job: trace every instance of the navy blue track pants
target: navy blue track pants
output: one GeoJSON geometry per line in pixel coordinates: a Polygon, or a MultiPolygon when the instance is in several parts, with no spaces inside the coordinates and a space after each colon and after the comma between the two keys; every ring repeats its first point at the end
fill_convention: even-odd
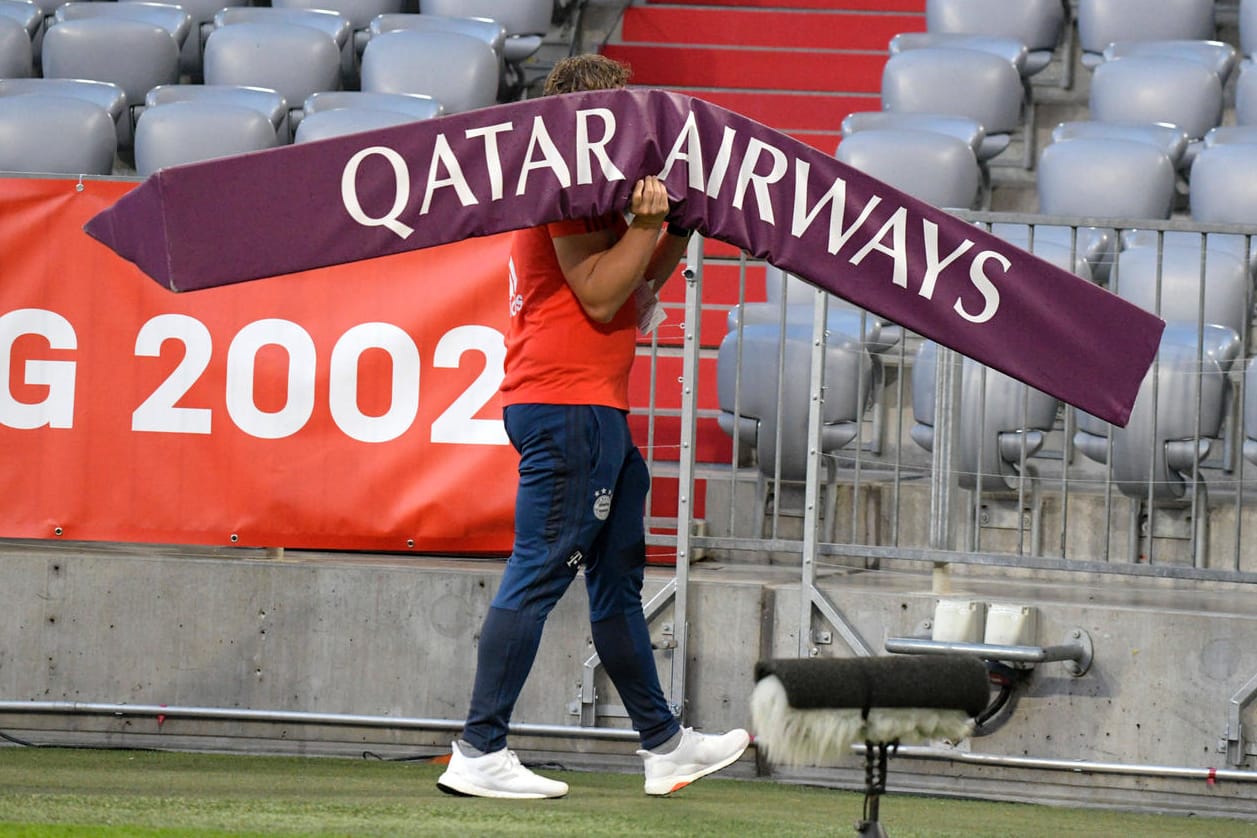
{"type": "MultiPolygon", "coordinates": [[[[480,635],[476,679],[463,739],[487,753],[505,748],[509,719],[536,655],[546,618],[582,568],[589,598],[591,631],[596,650],[646,748],[664,743],[680,729],[660,686],[641,599],[645,563],[644,506],[650,483],[648,470],[630,435],[625,413],[604,406],[523,404],[508,406],[504,412],[506,432],[520,455],[520,479],[516,504],[514,548],[480,635]]],[[[553,701],[566,703],[567,696],[556,692],[553,701]]]]}

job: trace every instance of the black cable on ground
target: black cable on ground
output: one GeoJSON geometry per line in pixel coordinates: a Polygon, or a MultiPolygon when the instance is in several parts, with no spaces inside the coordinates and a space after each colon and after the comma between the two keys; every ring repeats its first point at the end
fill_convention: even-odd
{"type": "Polygon", "coordinates": [[[448,752],[433,754],[418,754],[394,757],[387,757],[372,751],[362,751],[362,759],[386,762],[436,762],[449,756],[448,752]]]}
{"type": "Polygon", "coordinates": [[[0,738],[13,744],[25,747],[33,748],[44,747],[44,746],[24,740],[1,731],[0,732],[0,738]]]}
{"type": "MultiPolygon", "coordinates": [[[[417,754],[393,757],[387,757],[372,751],[362,751],[362,759],[386,762],[418,762],[441,763],[448,762],[450,755],[449,750],[434,754],[417,754]]],[[[532,761],[520,763],[531,770],[564,771],[568,770],[564,764],[552,761],[532,762],[532,761]]]]}

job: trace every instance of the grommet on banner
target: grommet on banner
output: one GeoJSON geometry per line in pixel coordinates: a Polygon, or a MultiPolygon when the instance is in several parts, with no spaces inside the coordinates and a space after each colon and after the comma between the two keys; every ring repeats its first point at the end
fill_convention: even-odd
{"type": "Polygon", "coordinates": [[[75,186],[75,191],[80,192],[84,191],[83,175],[81,173],[75,186]]]}
{"type": "Polygon", "coordinates": [[[232,533],[229,539],[233,544],[239,542],[239,537],[237,533],[232,533]]]}

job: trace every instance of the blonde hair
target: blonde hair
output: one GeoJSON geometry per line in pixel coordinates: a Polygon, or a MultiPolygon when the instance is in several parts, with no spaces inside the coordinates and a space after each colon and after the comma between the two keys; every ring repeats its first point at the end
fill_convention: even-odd
{"type": "Polygon", "coordinates": [[[551,95],[582,91],[618,89],[626,86],[631,73],[630,66],[613,59],[597,54],[584,54],[561,59],[552,69],[545,82],[544,95],[551,95]]]}

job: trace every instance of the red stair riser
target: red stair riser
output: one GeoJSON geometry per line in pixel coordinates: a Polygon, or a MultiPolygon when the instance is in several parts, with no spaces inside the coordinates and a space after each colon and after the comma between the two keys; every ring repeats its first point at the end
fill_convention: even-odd
{"type": "Polygon", "coordinates": [[[902,32],[924,31],[924,18],[919,15],[781,11],[765,9],[714,10],[679,6],[642,7],[634,5],[625,12],[621,36],[624,43],[692,43],[700,45],[758,46],[808,49],[885,51],[892,37],[902,32]]]}
{"type": "Polygon", "coordinates": [[[648,46],[625,44],[609,44],[602,50],[607,56],[629,63],[633,68],[632,84],[649,86],[677,86],[777,90],[838,91],[850,93],[876,93],[880,91],[882,72],[888,56],[884,53],[795,53],[777,50],[648,46]]]}
{"type": "Polygon", "coordinates": [[[661,5],[718,6],[745,8],[807,9],[818,10],[843,11],[904,12],[924,14],[926,0],[681,0],[647,0],[650,6],[661,5]]]}

